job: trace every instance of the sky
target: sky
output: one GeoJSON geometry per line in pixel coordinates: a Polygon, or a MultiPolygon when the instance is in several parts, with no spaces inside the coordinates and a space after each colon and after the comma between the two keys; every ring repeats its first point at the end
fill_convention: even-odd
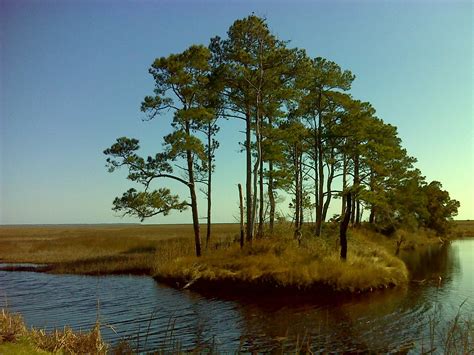
{"type": "MultiPolygon", "coordinates": [[[[207,44],[214,35],[224,36],[233,22],[252,13],[265,17],[272,32],[291,46],[304,48],[311,57],[323,56],[357,75],[350,93],[357,99],[371,102],[380,118],[397,127],[403,145],[418,161],[416,165],[428,179],[440,181],[452,197],[461,201],[458,219],[474,219],[473,26],[473,5],[471,1],[414,0],[332,1],[237,1],[204,0],[200,1],[24,0],[0,0],[0,224],[138,223],[135,218],[122,218],[111,210],[113,199],[135,185],[126,179],[126,171],[108,174],[103,153],[118,137],[126,136],[140,139],[143,154],[153,154],[161,149],[163,136],[170,132],[170,114],[145,123],[139,108],[142,99],[153,92],[153,81],[147,70],[155,58],[182,51],[193,44],[207,44]]],[[[238,142],[243,140],[243,121],[224,121],[218,137],[222,144],[217,153],[213,208],[215,222],[235,222],[238,211],[238,183],[245,183],[244,160],[238,142]]],[[[168,216],[155,216],[147,223],[191,223],[190,212],[173,212],[168,216]]],[[[173,191],[186,198],[186,189],[166,181],[173,191]]],[[[201,216],[205,218],[205,202],[201,200],[201,216]]],[[[340,209],[337,201],[333,211],[340,209]]]]}

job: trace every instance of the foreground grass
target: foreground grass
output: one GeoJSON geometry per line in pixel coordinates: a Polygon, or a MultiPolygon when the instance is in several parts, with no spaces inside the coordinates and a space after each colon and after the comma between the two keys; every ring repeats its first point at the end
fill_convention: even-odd
{"type": "MultiPolygon", "coordinates": [[[[1,309],[0,314],[0,354],[113,354],[133,354],[140,353],[130,342],[122,340],[115,346],[105,343],[101,336],[99,322],[88,332],[75,332],[67,327],[60,331],[56,330],[51,332],[26,327],[21,316],[17,314],[13,314],[1,309]]],[[[439,320],[444,316],[438,308],[432,314],[425,325],[429,330],[429,335],[418,340],[418,351],[424,354],[434,353],[457,354],[472,354],[474,350],[474,323],[472,315],[461,315],[461,305],[456,316],[443,325],[439,320]]],[[[297,354],[318,352],[322,349],[329,350],[323,345],[313,341],[310,335],[306,334],[302,336],[297,336],[294,342],[282,343],[280,349],[273,349],[271,353],[293,353],[297,354]]],[[[172,349],[152,349],[153,353],[159,354],[166,353],[221,353],[215,343],[198,345],[193,349],[182,350],[179,341],[173,337],[168,341],[172,349]]],[[[404,351],[413,350],[416,344],[412,343],[412,348],[405,348],[404,351]]],[[[235,352],[249,351],[239,347],[235,352]]]]}
{"type": "Polygon", "coordinates": [[[66,327],[62,330],[57,330],[48,333],[41,329],[27,329],[20,314],[12,314],[2,308],[0,314],[0,353],[11,354],[47,354],[51,353],[60,354],[105,354],[109,347],[102,339],[99,324],[87,332],[75,332],[70,328],[66,327]]]}

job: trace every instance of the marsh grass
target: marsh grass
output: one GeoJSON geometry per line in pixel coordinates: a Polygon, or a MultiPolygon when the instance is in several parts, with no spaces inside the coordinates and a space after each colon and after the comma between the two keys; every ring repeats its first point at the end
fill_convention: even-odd
{"type": "MultiPolygon", "coordinates": [[[[94,275],[115,274],[150,274],[157,260],[163,262],[179,255],[194,255],[193,229],[191,225],[100,225],[98,226],[0,226],[0,263],[23,263],[46,264],[50,266],[44,270],[56,273],[65,273],[94,275]]],[[[210,248],[215,249],[224,240],[232,239],[238,231],[238,226],[231,224],[215,224],[213,228],[213,236],[210,248]]]]}
{"type": "Polygon", "coordinates": [[[463,221],[455,221],[453,231],[453,236],[457,238],[470,238],[474,237],[474,221],[469,220],[465,220],[463,221]]]}
{"type": "Polygon", "coordinates": [[[429,315],[428,326],[428,331],[429,335],[427,339],[421,339],[421,352],[424,354],[434,353],[455,354],[474,354],[474,322],[473,315],[462,311],[463,307],[467,300],[465,300],[459,307],[455,316],[447,322],[442,321],[444,316],[442,308],[439,304],[435,305],[433,312],[429,315]]]}
{"type": "Polygon", "coordinates": [[[236,243],[198,258],[191,256],[180,256],[163,263],[155,263],[154,274],[157,279],[174,283],[178,282],[183,287],[191,287],[195,284],[211,283],[263,285],[279,288],[309,289],[322,286],[338,291],[360,292],[406,284],[408,280],[408,273],[404,263],[379,245],[360,234],[353,234],[350,238],[349,256],[346,262],[340,260],[338,242],[334,237],[320,238],[304,238],[301,245],[293,239],[280,235],[285,233],[276,233],[275,237],[255,241],[241,249],[236,243]]]}
{"type": "Polygon", "coordinates": [[[2,308],[0,316],[0,354],[6,349],[10,349],[14,353],[19,353],[23,352],[28,353],[32,352],[41,353],[41,350],[48,353],[83,354],[105,354],[109,346],[102,340],[100,329],[100,325],[98,322],[89,332],[76,332],[67,326],[62,330],[55,330],[51,332],[47,332],[42,329],[27,329],[20,314],[13,314],[2,308]],[[10,346],[12,343],[19,344],[15,347],[10,346]]]}
{"type": "Polygon", "coordinates": [[[0,344],[4,342],[16,342],[21,336],[25,334],[26,330],[23,320],[21,316],[17,314],[12,314],[3,309],[2,309],[0,317],[0,344]]]}

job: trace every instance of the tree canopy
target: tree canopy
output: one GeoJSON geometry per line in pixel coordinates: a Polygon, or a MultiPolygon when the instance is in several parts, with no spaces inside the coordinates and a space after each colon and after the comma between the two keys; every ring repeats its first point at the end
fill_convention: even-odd
{"type": "Polygon", "coordinates": [[[340,199],[340,214],[335,218],[356,226],[365,221],[382,231],[389,233],[401,226],[430,228],[441,234],[449,232],[449,222],[457,213],[459,202],[451,199],[439,182],[427,182],[415,165],[416,161],[403,147],[396,128],[376,116],[376,109],[369,103],[358,100],[349,93],[356,75],[332,61],[321,57],[310,58],[303,49],[293,48],[270,31],[265,19],[253,15],[235,21],[229,29],[226,38],[213,37],[208,46],[194,44],[180,53],[157,58],[148,70],[155,82],[153,93],[142,100],[141,109],[149,120],[157,118],[164,112],[173,111],[172,132],[163,137],[163,149],[147,159],[138,155],[139,143],[137,139],[121,137],[106,151],[109,172],[124,166],[128,169],[128,179],[142,186],[142,191],[131,188],[113,202],[113,210],[142,219],[191,207],[197,255],[201,254],[200,219],[197,195],[201,184],[208,200],[207,213],[207,243],[211,228],[212,173],[217,167],[213,157],[219,145],[216,136],[221,118],[241,120],[244,126],[243,148],[246,156],[245,207],[246,241],[264,237],[264,226],[268,224],[270,235],[277,215],[276,206],[279,194],[291,196],[292,220],[298,237],[302,224],[311,222],[314,235],[322,235],[322,225],[328,218],[329,207],[340,199]],[[178,181],[189,189],[189,196],[183,201],[164,186],[152,191],[152,183],[167,179],[178,181]]]}

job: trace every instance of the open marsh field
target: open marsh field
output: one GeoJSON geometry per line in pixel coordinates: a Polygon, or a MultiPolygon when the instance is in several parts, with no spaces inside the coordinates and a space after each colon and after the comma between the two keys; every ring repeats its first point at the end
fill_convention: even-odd
{"type": "MultiPolygon", "coordinates": [[[[54,273],[62,273],[100,274],[113,273],[129,273],[150,274],[155,259],[169,258],[194,254],[193,233],[191,225],[122,225],[68,225],[46,226],[0,226],[0,262],[7,263],[19,263],[52,264],[54,273]]],[[[238,225],[232,224],[214,224],[213,229],[212,247],[233,239],[238,234],[238,225]]]]}
{"type": "Polygon", "coordinates": [[[474,237],[474,221],[472,220],[464,220],[460,221],[455,221],[455,226],[453,230],[453,236],[456,238],[469,238],[474,237]]]}

